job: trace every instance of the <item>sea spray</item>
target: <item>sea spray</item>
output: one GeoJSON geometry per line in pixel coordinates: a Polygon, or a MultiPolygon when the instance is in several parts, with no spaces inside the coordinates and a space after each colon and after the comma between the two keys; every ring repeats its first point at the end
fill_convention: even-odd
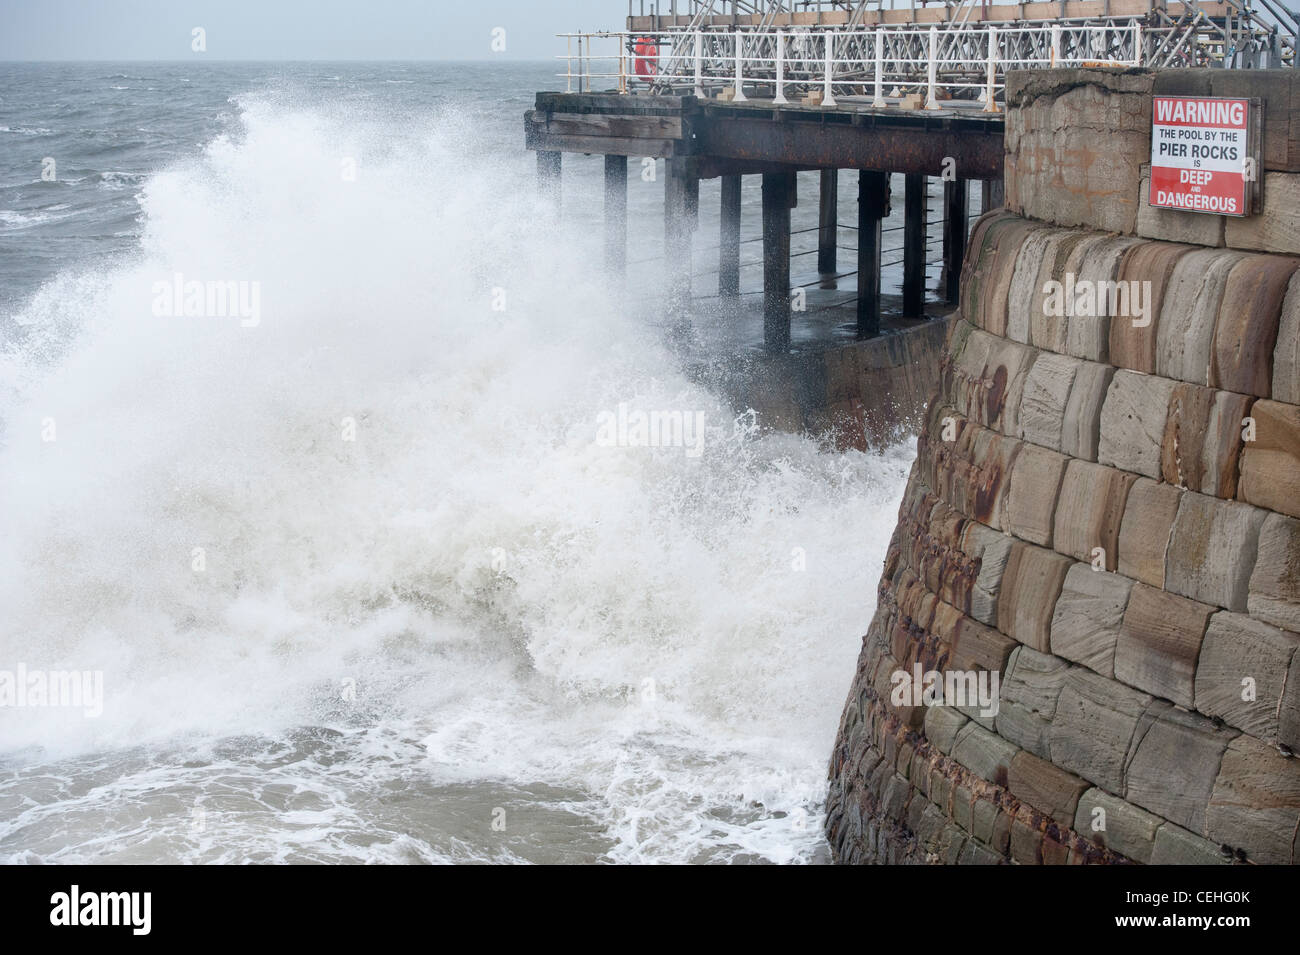
{"type": "Polygon", "coordinates": [[[103,716],[34,709],[0,711],[0,750],[26,807],[0,825],[0,858],[28,861],[572,859],[808,861],[817,852],[826,760],[912,451],[904,446],[883,456],[825,453],[813,440],[733,426],[737,410],[685,376],[653,330],[632,319],[598,270],[587,235],[541,227],[525,159],[475,140],[469,120],[374,116],[364,123],[300,105],[246,99],[239,130],[144,184],[145,229],[137,255],[106,268],[62,274],[16,317],[31,334],[3,363],[4,448],[0,451],[0,668],[20,660],[50,670],[104,671],[103,716]],[[153,314],[152,289],[177,275],[260,283],[259,325],[153,314]],[[714,430],[698,451],[596,440],[600,412],[621,406],[698,412],[714,430]],[[74,800],[35,784],[49,773],[98,783],[74,800]],[[339,155],[363,157],[352,180],[339,176],[339,155]]]}

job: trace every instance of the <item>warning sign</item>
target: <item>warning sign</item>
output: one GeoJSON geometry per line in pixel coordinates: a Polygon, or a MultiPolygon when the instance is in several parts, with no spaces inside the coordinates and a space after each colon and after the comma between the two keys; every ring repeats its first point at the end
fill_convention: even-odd
{"type": "Polygon", "coordinates": [[[1250,153],[1250,101],[1243,99],[1156,96],[1154,100],[1149,205],[1207,213],[1241,216],[1249,214],[1248,192],[1255,165],[1250,153]]]}

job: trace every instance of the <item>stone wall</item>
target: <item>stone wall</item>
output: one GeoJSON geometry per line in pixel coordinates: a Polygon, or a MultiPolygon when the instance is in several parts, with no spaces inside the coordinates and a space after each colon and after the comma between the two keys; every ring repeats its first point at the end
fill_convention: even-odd
{"type": "MultiPolygon", "coordinates": [[[[1241,222],[1174,212],[1155,236],[1142,197],[1152,91],[1202,74],[1055,70],[1009,82],[1007,209],[984,215],[975,227],[963,276],[960,312],[947,337],[939,387],[930,405],[831,760],[826,830],[836,859],[847,862],[1080,863],[1294,863],[1300,856],[1300,612],[1300,262],[1290,238],[1300,218],[1290,187],[1266,180],[1264,215],[1241,222]],[[974,706],[928,706],[894,698],[895,673],[921,671],[997,673],[1000,686],[995,714],[974,706]],[[1139,282],[1148,310],[1087,308],[1060,316],[1050,301],[1051,282],[1139,282]]],[[[1269,96],[1264,141],[1272,176],[1292,176],[1291,75],[1220,73],[1243,87],[1206,93],[1269,96]]]]}

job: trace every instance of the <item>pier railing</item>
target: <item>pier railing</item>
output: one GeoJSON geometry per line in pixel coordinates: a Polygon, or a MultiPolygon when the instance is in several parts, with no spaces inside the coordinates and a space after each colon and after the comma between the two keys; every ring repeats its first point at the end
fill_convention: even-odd
{"type": "Polygon", "coordinates": [[[1136,18],[1089,23],[1043,21],[1007,25],[923,24],[855,29],[678,29],[655,32],[612,32],[560,34],[566,43],[563,77],[569,92],[613,91],[708,94],[726,88],[738,102],[757,89],[780,105],[793,96],[820,90],[822,105],[833,106],[839,96],[870,97],[874,106],[886,106],[886,98],[919,92],[927,109],[939,108],[944,101],[980,101],[986,110],[997,110],[1006,71],[1067,66],[1241,66],[1249,46],[1266,65],[1294,64],[1294,45],[1275,32],[1264,37],[1225,36],[1212,21],[1198,13],[1153,26],[1136,18]]]}

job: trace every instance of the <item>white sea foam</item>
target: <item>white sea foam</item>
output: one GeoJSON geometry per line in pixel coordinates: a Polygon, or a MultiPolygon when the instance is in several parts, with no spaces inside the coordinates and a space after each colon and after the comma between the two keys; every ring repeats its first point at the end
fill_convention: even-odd
{"type": "Polygon", "coordinates": [[[568,858],[563,847],[613,860],[810,859],[817,848],[827,759],[911,454],[903,447],[883,456],[821,453],[812,440],[733,429],[730,408],[684,375],[653,334],[626,317],[601,276],[584,267],[589,238],[541,229],[527,156],[494,157],[474,142],[469,122],[340,117],[253,102],[244,106],[242,135],[213,142],[199,160],[152,177],[142,191],[147,220],[138,256],[110,271],[61,275],[17,315],[26,345],[0,359],[0,606],[0,662],[104,672],[104,715],[91,721],[70,710],[0,710],[0,757],[16,769],[7,794],[23,806],[0,826],[0,857],[13,861],[323,859],[429,861],[568,858]],[[636,408],[699,410],[716,429],[696,458],[670,447],[601,446],[595,439],[599,412],[625,402],[636,408]],[[260,282],[260,324],[153,315],[151,286],[177,272],[207,280],[260,282]],[[300,726],[333,727],[323,744],[287,742],[300,726]],[[339,156],[366,156],[355,182],[340,178],[339,156]],[[500,803],[511,822],[499,835],[483,814],[500,803]],[[493,289],[506,290],[506,311],[492,311],[493,289]],[[213,825],[195,831],[196,806],[213,825]],[[67,787],[36,784],[66,774],[67,787]]]}

